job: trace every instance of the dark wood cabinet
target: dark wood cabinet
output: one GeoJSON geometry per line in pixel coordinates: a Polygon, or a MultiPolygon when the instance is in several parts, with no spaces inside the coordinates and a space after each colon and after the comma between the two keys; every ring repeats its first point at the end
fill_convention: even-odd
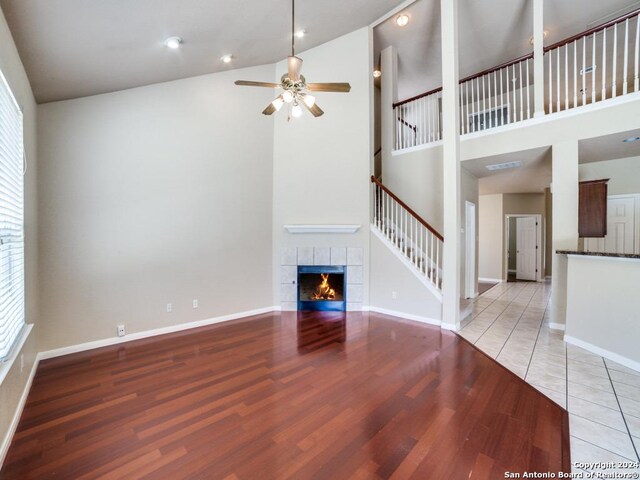
{"type": "Polygon", "coordinates": [[[579,182],[579,237],[604,237],[607,233],[607,183],[609,179],[598,180],[579,182]]]}

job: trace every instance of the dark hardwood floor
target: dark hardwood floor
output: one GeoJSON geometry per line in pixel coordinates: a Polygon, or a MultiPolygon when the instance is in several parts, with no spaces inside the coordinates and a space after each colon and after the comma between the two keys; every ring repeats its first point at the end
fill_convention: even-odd
{"type": "Polygon", "coordinates": [[[569,471],[568,420],[565,411],[455,334],[432,327],[375,314],[285,313],[270,314],[43,361],[38,370],[20,423],[0,475],[1,479],[121,479],[128,478],[163,479],[335,479],[368,478],[420,479],[504,479],[504,471],[569,471]]]}

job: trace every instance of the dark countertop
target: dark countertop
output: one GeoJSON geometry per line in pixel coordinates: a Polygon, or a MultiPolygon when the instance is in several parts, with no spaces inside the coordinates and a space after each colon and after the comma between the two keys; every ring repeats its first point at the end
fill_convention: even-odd
{"type": "Polygon", "coordinates": [[[621,258],[640,259],[640,255],[636,254],[619,254],[615,253],[593,252],[574,251],[564,250],[557,250],[556,253],[559,254],[572,255],[593,256],[602,257],[621,258]]]}

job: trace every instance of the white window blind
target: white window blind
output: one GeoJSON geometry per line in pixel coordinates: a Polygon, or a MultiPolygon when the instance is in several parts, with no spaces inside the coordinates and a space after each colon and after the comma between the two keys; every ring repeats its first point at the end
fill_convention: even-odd
{"type": "Polygon", "coordinates": [[[25,325],[24,288],[23,191],[23,167],[24,163],[23,140],[23,120],[22,113],[4,77],[0,71],[0,361],[4,360],[10,355],[13,346],[25,325]]]}

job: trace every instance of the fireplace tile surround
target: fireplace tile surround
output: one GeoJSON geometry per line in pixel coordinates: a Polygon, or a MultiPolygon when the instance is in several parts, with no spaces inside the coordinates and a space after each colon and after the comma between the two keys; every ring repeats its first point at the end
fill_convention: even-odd
{"type": "Polygon", "coordinates": [[[363,270],[364,260],[364,249],[357,247],[282,247],[280,258],[280,299],[282,310],[289,311],[297,311],[297,274],[299,265],[341,265],[346,266],[347,283],[346,287],[347,293],[347,311],[362,311],[364,295],[364,274],[363,270]]]}

